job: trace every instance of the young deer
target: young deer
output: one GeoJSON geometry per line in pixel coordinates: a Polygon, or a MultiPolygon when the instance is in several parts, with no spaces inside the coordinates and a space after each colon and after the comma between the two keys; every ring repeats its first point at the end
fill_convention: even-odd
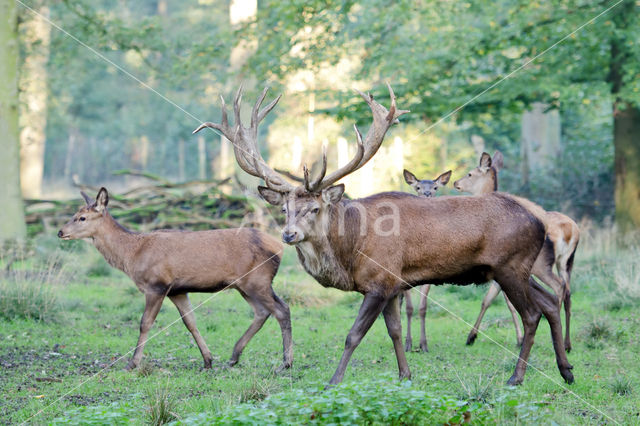
{"type": "MultiPolygon", "coordinates": [[[[412,173],[404,168],[403,176],[407,184],[409,185],[420,195],[427,198],[435,196],[438,189],[447,184],[451,176],[452,170],[443,173],[433,180],[420,180],[412,173]]],[[[426,324],[427,300],[431,285],[427,285],[422,286],[420,301],[419,316],[421,324],[420,345],[420,349],[424,352],[428,352],[428,348],[426,336],[426,324]]],[[[411,322],[414,309],[411,298],[411,290],[407,290],[403,292],[403,296],[406,301],[407,329],[405,343],[405,351],[411,351],[412,347],[411,322]]]]}
{"type": "Polygon", "coordinates": [[[545,315],[550,325],[557,364],[563,379],[573,383],[573,375],[564,350],[561,325],[556,298],[530,278],[531,268],[544,242],[545,228],[531,208],[526,208],[514,198],[505,194],[492,194],[482,197],[439,197],[428,199],[401,192],[386,192],[355,200],[343,200],[345,186],[336,182],[360,168],[377,152],[389,127],[405,112],[398,109],[390,86],[391,105],[388,110],[369,95],[360,94],[372,110],[373,122],[364,139],[356,127],[357,153],[347,164],[327,175],[326,154],[322,156],[322,166],[319,174],[313,179],[305,167],[304,183],[296,187],[263,161],[257,143],[258,125],[275,106],[279,97],[260,110],[267,92],[266,88],[253,106],[249,128],[240,121],[241,89],[234,100],[235,124],[230,126],[223,101],[221,123],[203,123],[194,132],[207,127],[217,129],[232,142],[237,163],[249,174],[264,179],[266,185],[257,188],[268,203],[282,207],[286,220],[282,235],[284,242],[295,246],[302,265],[322,286],[362,293],[364,299],[354,324],[347,336],[343,354],[330,384],[341,383],[352,354],[381,312],[395,350],[400,378],[411,377],[403,346],[398,296],[402,291],[417,285],[451,283],[462,285],[496,280],[507,294],[522,317],[525,330],[524,342],[510,384],[522,383],[534,336],[541,316],[545,315]]]}
{"type": "MultiPolygon", "coordinates": [[[[570,280],[574,257],[579,241],[580,233],[577,225],[570,217],[558,212],[545,212],[542,219],[545,223],[547,231],[547,238],[551,244],[547,244],[540,257],[547,256],[547,261],[551,266],[555,264],[557,270],[565,285],[563,288],[552,287],[559,299],[559,303],[564,302],[566,324],[565,339],[565,347],[566,351],[571,351],[570,330],[571,303],[570,298],[570,280]]],[[[472,170],[464,177],[453,183],[456,189],[476,195],[487,194],[498,190],[498,173],[503,164],[503,155],[497,150],[492,159],[486,152],[482,154],[479,166],[472,170]]],[[[469,334],[466,344],[473,344],[477,336],[479,326],[486,311],[500,291],[500,287],[494,282],[483,299],[480,313],[473,328],[469,334]]],[[[514,307],[505,293],[505,299],[514,319],[519,344],[522,336],[514,307]]],[[[534,267],[533,275],[537,275],[534,267]]]]}
{"type": "Polygon", "coordinates": [[[282,244],[274,238],[255,229],[247,228],[203,231],[157,231],[149,233],[134,233],[121,226],[109,213],[107,209],[109,198],[107,190],[101,187],[95,200],[81,192],[86,204],[59,230],[58,237],[67,240],[88,238],[110,264],[126,273],[145,296],[145,308],[140,325],[140,333],[137,346],[126,369],[134,369],[141,361],[148,334],[166,296],[175,304],[185,325],[192,335],[199,348],[204,360],[204,368],[211,368],[212,356],[197,328],[187,293],[192,292],[214,293],[229,288],[235,288],[252,307],[254,311],[253,323],[235,345],[229,364],[235,365],[248,342],[260,329],[271,314],[275,316],[281,328],[283,343],[283,362],[278,370],[290,367],[292,363],[292,345],[290,312],[288,306],[273,292],[272,281],[278,269],[282,254],[282,244]]]}

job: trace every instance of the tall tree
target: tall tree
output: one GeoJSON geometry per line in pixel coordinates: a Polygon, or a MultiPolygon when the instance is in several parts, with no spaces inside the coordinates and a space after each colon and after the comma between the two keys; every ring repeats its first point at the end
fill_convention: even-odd
{"type": "Polygon", "coordinates": [[[3,0],[0,4],[0,34],[0,149],[2,153],[0,157],[0,207],[0,241],[15,238],[24,238],[26,231],[19,176],[18,90],[18,59],[19,53],[17,31],[17,18],[16,3],[12,0],[3,0]]]}
{"type": "Polygon", "coordinates": [[[20,32],[24,49],[24,59],[20,72],[20,163],[20,174],[22,194],[27,198],[39,198],[42,194],[42,185],[44,166],[44,154],[45,150],[48,88],[47,64],[49,57],[50,35],[51,28],[47,20],[49,16],[49,7],[43,5],[37,8],[37,14],[28,13],[22,23],[20,32]]]}
{"type": "MultiPolygon", "coordinates": [[[[265,0],[258,18],[250,28],[262,45],[247,66],[258,75],[280,78],[302,68],[311,70],[348,58],[358,65],[352,78],[365,81],[392,79],[401,104],[412,111],[411,118],[433,123],[443,116],[474,122],[487,113],[493,116],[520,114],[534,102],[542,102],[560,110],[589,102],[600,102],[604,97],[614,104],[613,136],[616,153],[616,219],[621,227],[640,227],[640,151],[638,147],[640,94],[640,5],[636,0],[556,0],[545,2],[524,2],[517,0],[452,2],[445,0],[422,2],[403,0],[391,3],[380,0],[347,1],[339,0],[300,2],[296,0],[265,0]]],[[[363,112],[355,103],[346,113],[362,118],[363,112]]],[[[343,110],[349,98],[338,93],[343,110]]]]}

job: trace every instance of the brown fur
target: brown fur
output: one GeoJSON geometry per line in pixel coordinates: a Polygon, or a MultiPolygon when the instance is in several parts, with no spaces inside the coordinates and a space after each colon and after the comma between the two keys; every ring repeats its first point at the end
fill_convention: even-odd
{"type": "Polygon", "coordinates": [[[108,212],[105,204],[100,205],[100,195],[96,203],[82,207],[60,231],[58,236],[64,239],[89,238],[110,265],[123,271],[132,279],[147,301],[141,324],[141,332],[138,345],[128,367],[133,368],[139,364],[148,331],[154,321],[164,298],[169,297],[176,304],[187,327],[192,333],[202,353],[205,368],[210,368],[212,357],[196,327],[187,296],[188,292],[201,292],[212,293],[231,288],[238,290],[254,309],[256,317],[252,326],[237,343],[230,363],[236,364],[244,347],[270,314],[276,317],[282,329],[284,352],[283,368],[289,367],[292,361],[290,313],[287,305],[274,294],[271,285],[282,258],[282,244],[274,238],[255,229],[248,228],[202,231],[158,231],[147,233],[134,233],[121,226],[108,212]]]}
{"type": "Polygon", "coordinates": [[[370,96],[360,93],[372,111],[373,121],[365,138],[356,128],[357,147],[355,156],[347,164],[326,176],[326,154],[319,175],[312,179],[306,168],[302,186],[294,187],[264,162],[257,147],[258,124],[274,106],[273,102],[259,111],[265,92],[259,97],[252,111],[251,127],[243,127],[240,122],[240,90],[234,103],[235,131],[229,125],[224,106],[221,123],[204,123],[196,131],[209,127],[218,129],[233,142],[237,164],[248,173],[265,179],[266,187],[258,187],[259,192],[269,203],[283,207],[286,222],[282,235],[283,241],[296,246],[303,267],[323,285],[363,293],[364,300],[345,342],[345,349],[330,384],[342,382],[350,357],[381,312],[394,347],[401,379],[411,376],[401,339],[402,331],[398,298],[400,292],[414,285],[451,281],[461,284],[495,279],[509,296],[523,319],[525,331],[524,343],[510,384],[522,383],[529,353],[540,317],[544,314],[550,323],[558,367],[564,379],[571,383],[574,379],[563,347],[558,310],[553,298],[529,280],[532,267],[544,240],[544,226],[535,216],[511,197],[501,194],[479,197],[447,197],[431,200],[400,193],[384,193],[351,202],[341,201],[345,185],[334,185],[338,180],[360,168],[377,152],[387,131],[406,111],[397,109],[394,93],[388,84],[391,100],[389,110],[370,96]]]}
{"type": "MultiPolygon", "coordinates": [[[[538,277],[554,291],[561,305],[564,301],[566,326],[565,337],[565,347],[567,351],[571,351],[570,332],[570,277],[574,254],[579,242],[580,231],[576,223],[566,215],[558,212],[546,212],[538,205],[524,198],[513,196],[517,201],[524,206],[544,224],[550,244],[544,247],[534,265],[532,273],[538,277]],[[551,271],[555,264],[559,277],[551,271]]],[[[458,190],[471,192],[475,195],[481,195],[493,192],[489,188],[498,188],[498,171],[488,159],[489,169],[482,167],[484,158],[486,167],[488,154],[483,153],[480,166],[474,169],[461,179],[453,184],[458,190]]],[[[468,336],[467,343],[472,344],[477,336],[478,327],[487,308],[498,293],[489,291],[483,300],[482,309],[474,327],[468,336]]]]}

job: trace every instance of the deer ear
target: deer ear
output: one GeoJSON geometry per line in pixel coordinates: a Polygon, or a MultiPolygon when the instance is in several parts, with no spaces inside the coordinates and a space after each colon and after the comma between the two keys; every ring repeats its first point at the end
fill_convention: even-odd
{"type": "Polygon", "coordinates": [[[485,169],[487,169],[491,167],[492,162],[491,157],[488,153],[484,152],[483,152],[480,159],[479,167],[485,169]]]}
{"type": "Polygon", "coordinates": [[[101,212],[106,209],[107,206],[109,201],[109,197],[108,192],[106,188],[102,187],[99,191],[96,197],[95,206],[96,211],[101,212]]]}
{"type": "Polygon", "coordinates": [[[258,191],[264,200],[271,204],[275,206],[280,206],[284,204],[285,198],[283,194],[279,192],[263,186],[258,186],[258,191]]]}
{"type": "Polygon", "coordinates": [[[323,201],[327,204],[333,204],[339,202],[342,197],[344,193],[345,187],[343,183],[338,185],[332,186],[322,191],[322,197],[323,201]]]}
{"type": "Polygon", "coordinates": [[[405,180],[407,184],[412,185],[413,185],[418,182],[416,176],[409,171],[405,169],[403,171],[403,175],[405,180]]]}
{"type": "Polygon", "coordinates": [[[80,191],[81,195],[85,201],[86,205],[89,206],[93,204],[94,202],[94,200],[89,197],[84,191],[80,191]]]}
{"type": "Polygon", "coordinates": [[[437,177],[436,180],[438,182],[443,186],[447,184],[450,179],[452,172],[451,170],[450,170],[446,172],[437,177]]]}
{"type": "Polygon", "coordinates": [[[495,152],[492,159],[492,164],[494,168],[498,171],[502,169],[503,167],[503,154],[499,151],[495,151],[495,152]]]}

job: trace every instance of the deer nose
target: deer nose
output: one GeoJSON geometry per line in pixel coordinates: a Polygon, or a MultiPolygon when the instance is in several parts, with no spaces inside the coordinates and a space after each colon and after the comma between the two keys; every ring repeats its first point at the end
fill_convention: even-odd
{"type": "Polygon", "coordinates": [[[455,189],[460,190],[459,184],[458,181],[455,181],[453,186],[454,186],[455,189]]]}
{"type": "Polygon", "coordinates": [[[62,230],[59,230],[58,234],[56,235],[60,238],[62,238],[63,234],[62,230]]]}
{"type": "Polygon", "coordinates": [[[282,238],[285,243],[290,243],[294,241],[297,237],[297,232],[290,232],[286,231],[282,233],[282,238]]]}

